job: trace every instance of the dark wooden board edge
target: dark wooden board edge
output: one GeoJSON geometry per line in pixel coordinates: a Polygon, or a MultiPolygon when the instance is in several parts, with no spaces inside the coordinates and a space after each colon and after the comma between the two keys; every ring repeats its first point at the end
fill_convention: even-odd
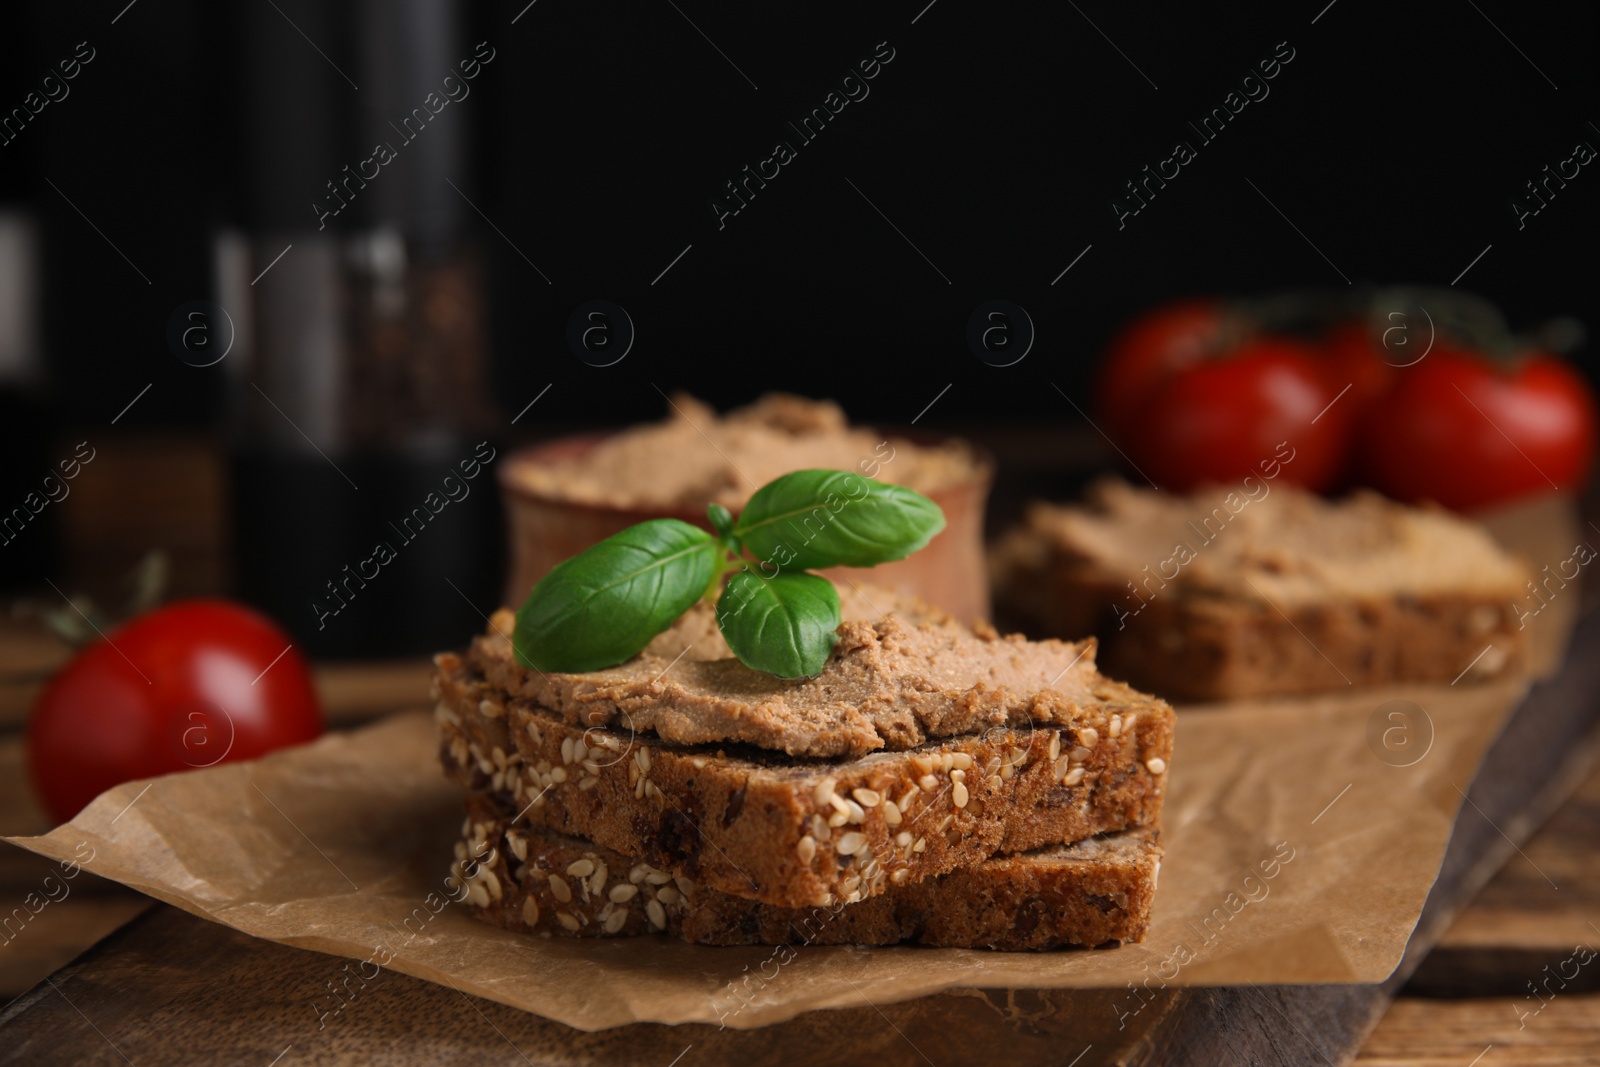
{"type": "Polygon", "coordinates": [[[1468,791],[1437,879],[1399,967],[1381,984],[1204,988],[1177,989],[1165,995],[1160,1022],[1146,1034],[1135,1054],[1124,1061],[1130,1067],[1234,1062],[1265,1065],[1350,1062],[1387,1007],[1459,911],[1573,791],[1593,764],[1596,747],[1595,723],[1600,720],[1600,611],[1586,611],[1577,622],[1561,672],[1533,687],[1492,746],[1492,774],[1481,768],[1468,791]]]}
{"type": "Polygon", "coordinates": [[[1600,612],[1581,619],[1562,673],[1534,687],[1495,744],[1494,774],[1480,774],[1471,786],[1433,891],[1399,968],[1384,984],[1169,989],[1159,992],[1125,1029],[1118,1022],[1130,995],[1124,991],[953,991],[904,1003],[875,1005],[862,990],[862,1007],[813,1013],[756,1031],[642,1024],[591,1034],[403,975],[383,972],[364,980],[349,961],[260,941],[162,905],[97,945],[0,1012],[0,1063],[169,1062],[358,1063],[380,1059],[403,1063],[653,1064],[698,1067],[770,1063],[908,1065],[976,1063],[1096,1065],[1341,1064],[1350,1061],[1393,997],[1454,916],[1571,791],[1593,758],[1593,728],[1600,706],[1600,612]]]}

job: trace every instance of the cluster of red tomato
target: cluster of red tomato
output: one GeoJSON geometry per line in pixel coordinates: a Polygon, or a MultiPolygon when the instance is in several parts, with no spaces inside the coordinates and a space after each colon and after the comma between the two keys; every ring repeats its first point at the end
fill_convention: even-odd
{"type": "Polygon", "coordinates": [[[1591,469],[1596,443],[1596,405],[1590,386],[1575,370],[1549,354],[1525,350],[1498,357],[1440,329],[1425,313],[1325,317],[1309,335],[1284,333],[1250,307],[1196,298],[1159,307],[1132,321],[1108,347],[1099,382],[1097,404],[1101,428],[1145,476],[1173,491],[1241,480],[1286,441],[1295,454],[1279,476],[1316,492],[1366,484],[1404,502],[1428,500],[1459,510],[1482,508],[1542,491],[1582,489],[1591,469]]]}

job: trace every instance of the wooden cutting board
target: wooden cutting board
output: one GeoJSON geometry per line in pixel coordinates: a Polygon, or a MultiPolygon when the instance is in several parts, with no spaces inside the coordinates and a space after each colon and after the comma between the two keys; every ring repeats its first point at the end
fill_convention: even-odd
{"type": "Polygon", "coordinates": [[[663,1067],[742,1067],[758,1063],[911,1065],[975,1063],[1095,1065],[1348,1063],[1401,985],[1469,899],[1570,792],[1591,762],[1591,730],[1600,712],[1600,612],[1580,621],[1562,672],[1534,688],[1494,747],[1493,774],[1475,780],[1430,899],[1399,971],[1384,985],[1240,987],[1165,990],[1127,1029],[1118,1030],[1118,992],[959,990],[911,1002],[875,1006],[865,990],[860,1008],[814,1013],[758,1031],[719,1030],[708,1026],[637,1025],[591,1034],[400,974],[385,972],[364,985],[348,977],[344,960],[256,940],[165,906],[157,906],[15,1001],[0,1016],[0,1062],[344,1064],[370,1062],[464,1064],[659,1065],[663,1067]],[[336,1015],[323,1017],[335,993],[346,1003],[336,1015]]]}

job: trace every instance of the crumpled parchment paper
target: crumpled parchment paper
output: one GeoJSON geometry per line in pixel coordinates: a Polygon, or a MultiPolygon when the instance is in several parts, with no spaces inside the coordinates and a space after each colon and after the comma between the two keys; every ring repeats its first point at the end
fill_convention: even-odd
{"type": "MultiPolygon", "coordinates": [[[[1163,823],[1166,858],[1147,940],[1112,950],[1029,954],[906,947],[707,948],[651,937],[596,941],[530,938],[479,923],[455,900],[446,879],[462,817],[459,791],[441,778],[431,717],[420,710],[265,758],[118,786],[46,836],[7,839],[252,935],[362,961],[363,974],[383,965],[590,1030],[643,1021],[761,1026],[810,1010],[896,1001],[958,987],[1160,987],[1164,984],[1368,983],[1384,980],[1398,963],[1438,871],[1464,792],[1528,682],[1512,678],[1487,684],[1338,692],[1311,699],[1273,700],[1182,710],[1163,823]]],[[[1552,498],[1494,518],[1495,531],[1539,567],[1568,558],[1578,535],[1570,503],[1552,498]]],[[[1542,671],[1558,660],[1577,608],[1576,587],[1531,619],[1542,671]]],[[[1135,1017],[1144,998],[1130,988],[1116,1010],[1135,1017]]]]}

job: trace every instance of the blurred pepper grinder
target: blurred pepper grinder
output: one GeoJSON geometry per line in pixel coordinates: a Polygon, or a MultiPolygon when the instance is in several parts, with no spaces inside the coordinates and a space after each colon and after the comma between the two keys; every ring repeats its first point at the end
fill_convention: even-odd
{"type": "Polygon", "coordinates": [[[217,241],[218,322],[231,326],[233,558],[238,594],[280,619],[311,654],[322,657],[409,656],[463,643],[496,602],[504,536],[493,471],[499,456],[486,389],[484,288],[479,256],[463,236],[462,172],[469,132],[471,48],[464,45],[448,0],[321,2],[293,11],[299,29],[326,50],[326,62],[283,31],[283,18],[269,5],[246,5],[243,100],[248,195],[244,232],[226,232],[217,241]]]}
{"type": "Polygon", "coordinates": [[[58,503],[71,493],[70,480],[62,476],[72,462],[70,448],[63,453],[68,459],[58,460],[51,408],[43,380],[38,309],[39,271],[36,228],[30,214],[20,207],[0,203],[0,453],[6,457],[0,468],[0,592],[43,589],[46,578],[59,579],[58,503]]]}

